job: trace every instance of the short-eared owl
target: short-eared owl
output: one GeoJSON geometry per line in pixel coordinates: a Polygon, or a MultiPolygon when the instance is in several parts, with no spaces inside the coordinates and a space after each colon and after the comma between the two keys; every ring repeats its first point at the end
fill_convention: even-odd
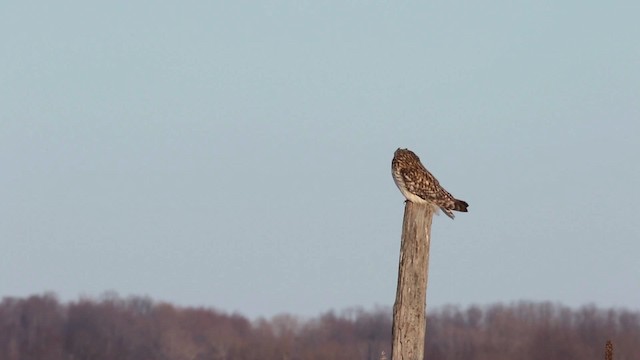
{"type": "Polygon", "coordinates": [[[468,204],[464,201],[456,199],[440,185],[438,181],[424,166],[417,155],[408,149],[399,149],[395,151],[392,163],[392,172],[394,180],[401,192],[408,201],[419,203],[427,203],[439,208],[448,216],[453,219],[454,217],[452,210],[463,212],[467,212],[468,204]]]}

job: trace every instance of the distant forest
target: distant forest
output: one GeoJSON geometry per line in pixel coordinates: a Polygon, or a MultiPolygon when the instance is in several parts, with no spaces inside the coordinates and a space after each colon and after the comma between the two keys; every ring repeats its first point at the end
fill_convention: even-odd
{"type": "MultiPolygon", "coordinates": [[[[4,298],[0,304],[0,359],[7,360],[104,360],[143,360],[147,359],[196,360],[378,360],[383,350],[389,359],[390,349],[391,311],[388,307],[370,310],[356,309],[346,310],[338,313],[331,311],[306,320],[292,315],[281,315],[268,319],[251,320],[239,314],[228,314],[209,308],[180,307],[142,297],[123,298],[110,293],[97,299],[82,299],[68,303],[60,303],[52,293],[25,298],[4,298]]],[[[605,341],[611,339],[614,345],[614,360],[640,360],[640,313],[621,309],[602,309],[592,306],[573,309],[551,303],[519,302],[462,308],[450,306],[428,309],[426,351],[425,358],[432,360],[464,359],[491,360],[542,360],[603,359],[605,341]]]]}

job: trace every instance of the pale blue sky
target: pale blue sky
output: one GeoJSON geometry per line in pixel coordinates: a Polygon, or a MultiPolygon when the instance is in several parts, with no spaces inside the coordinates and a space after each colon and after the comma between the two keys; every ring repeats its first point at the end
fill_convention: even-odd
{"type": "Polygon", "coordinates": [[[470,211],[452,221],[442,215],[434,220],[428,305],[484,303],[524,299],[558,301],[571,306],[586,304],[640,308],[640,25],[640,3],[633,1],[440,2],[288,1],[241,2],[186,1],[32,2],[10,0],[0,3],[0,297],[55,291],[65,301],[114,289],[122,295],[145,295],[183,305],[205,305],[254,317],[284,312],[305,315],[353,306],[392,305],[395,294],[403,199],[390,177],[390,162],[396,147],[412,148],[449,191],[470,203],[470,211]]]}

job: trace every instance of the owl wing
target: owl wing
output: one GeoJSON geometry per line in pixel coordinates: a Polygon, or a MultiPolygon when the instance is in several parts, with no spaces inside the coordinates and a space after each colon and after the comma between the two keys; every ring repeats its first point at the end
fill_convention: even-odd
{"type": "Polygon", "coordinates": [[[437,191],[440,187],[437,180],[425,170],[421,169],[407,168],[400,172],[408,191],[427,201],[431,201],[437,196],[437,191]]]}

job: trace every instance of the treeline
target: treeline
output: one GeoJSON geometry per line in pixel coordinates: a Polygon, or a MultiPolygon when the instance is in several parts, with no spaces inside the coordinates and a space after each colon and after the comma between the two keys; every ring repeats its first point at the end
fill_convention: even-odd
{"type": "MultiPolygon", "coordinates": [[[[390,347],[391,312],[389,308],[372,310],[352,309],[340,313],[328,312],[312,319],[302,319],[289,315],[281,315],[268,319],[250,320],[240,315],[223,313],[212,309],[177,307],[167,303],[155,302],[145,297],[122,298],[113,294],[96,299],[84,299],[66,304],[60,303],[54,295],[46,294],[22,299],[5,297],[0,304],[0,360],[82,360],[143,360],[147,359],[196,360],[326,360],[357,359],[378,360],[383,350],[389,359],[390,347]]],[[[536,360],[602,359],[606,340],[611,339],[615,347],[615,360],[640,359],[640,313],[624,310],[602,309],[590,306],[575,310],[552,303],[521,302],[508,305],[499,304],[481,307],[473,306],[465,309],[449,306],[429,310],[425,358],[441,360],[456,359],[499,360],[503,359],[536,360]]]]}

